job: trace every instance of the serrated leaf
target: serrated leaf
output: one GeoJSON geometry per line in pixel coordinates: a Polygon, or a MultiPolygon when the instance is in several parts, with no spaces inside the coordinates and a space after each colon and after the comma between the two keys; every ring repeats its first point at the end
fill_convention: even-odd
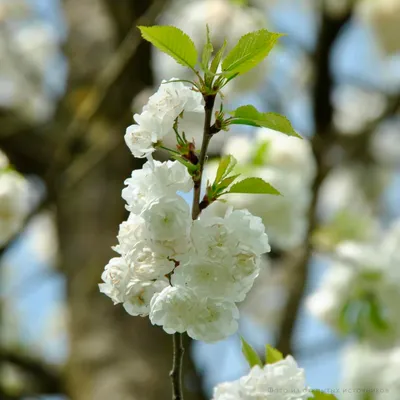
{"type": "Polygon", "coordinates": [[[195,65],[196,65],[198,56],[196,48],[191,38],[185,33],[179,29],[173,26],[153,26],[151,27],[139,26],[143,38],[153,44],[153,45],[173,58],[181,65],[194,69],[195,65]]]}
{"type": "Polygon", "coordinates": [[[218,185],[218,190],[223,190],[225,189],[235,181],[240,175],[241,174],[238,174],[231,176],[224,179],[220,181],[220,182],[218,185]]]}
{"type": "Polygon", "coordinates": [[[211,41],[210,36],[209,26],[207,24],[206,28],[207,32],[207,40],[205,45],[204,46],[202,56],[202,66],[205,71],[209,70],[208,69],[208,66],[214,49],[211,41]]]}
{"type": "Polygon", "coordinates": [[[245,357],[251,368],[255,366],[256,365],[258,365],[262,367],[262,362],[260,358],[257,353],[250,344],[247,343],[243,337],[241,337],[242,348],[242,352],[245,357]]]}
{"type": "Polygon", "coordinates": [[[228,193],[237,193],[258,194],[263,194],[280,195],[281,193],[275,188],[271,185],[260,178],[247,178],[239,182],[238,182],[232,186],[228,193]]]}
{"type": "Polygon", "coordinates": [[[278,350],[267,344],[265,350],[266,364],[272,364],[277,362],[284,359],[282,358],[284,358],[282,353],[278,350]]]}
{"type": "Polygon", "coordinates": [[[232,115],[233,119],[230,120],[230,124],[234,124],[247,125],[259,127],[265,127],[277,131],[281,132],[289,136],[293,136],[301,138],[293,128],[290,122],[286,117],[276,113],[270,112],[264,113],[257,110],[254,106],[250,105],[244,105],[229,113],[232,115]]]}
{"type": "Polygon", "coordinates": [[[278,39],[282,34],[270,32],[266,29],[262,29],[257,31],[249,33],[241,37],[237,44],[228,54],[222,64],[222,70],[232,73],[232,75],[237,74],[242,74],[247,72],[261,62],[269,53],[278,39]]]}
{"type": "Polygon", "coordinates": [[[228,176],[235,166],[237,162],[235,158],[231,155],[227,155],[221,159],[219,164],[214,183],[218,184],[220,181],[228,176]]]}
{"type": "Polygon", "coordinates": [[[312,390],[313,395],[314,395],[313,399],[316,400],[337,400],[337,397],[332,394],[325,393],[319,390],[312,390]]]}

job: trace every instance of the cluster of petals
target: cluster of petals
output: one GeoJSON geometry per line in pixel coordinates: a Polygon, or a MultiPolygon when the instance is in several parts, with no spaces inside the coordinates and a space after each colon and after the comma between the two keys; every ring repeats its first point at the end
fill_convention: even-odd
{"type": "Polygon", "coordinates": [[[293,357],[287,356],[286,358],[275,363],[266,365],[262,368],[257,365],[253,367],[248,375],[242,377],[236,381],[219,384],[214,390],[213,400],[256,400],[260,399],[277,400],[305,400],[313,397],[310,389],[306,386],[304,369],[298,367],[293,357]]]}
{"type": "Polygon", "coordinates": [[[173,126],[178,117],[182,118],[184,113],[201,113],[204,111],[202,103],[203,99],[201,93],[194,91],[191,87],[186,86],[175,78],[162,82],[157,92],[149,98],[148,103],[144,106],[141,114],[135,114],[134,119],[136,123],[127,128],[125,136],[125,141],[134,156],[138,158],[143,158],[148,156],[155,150],[154,145],[162,141],[165,136],[173,132],[173,126]]]}
{"type": "Polygon", "coordinates": [[[162,326],[166,333],[187,332],[192,338],[209,342],[218,341],[234,333],[238,327],[239,312],[235,303],[244,300],[260,270],[260,255],[270,250],[266,233],[260,218],[255,217],[245,210],[228,210],[223,217],[216,217],[210,208],[203,211],[199,219],[192,221],[189,204],[177,193],[188,192],[193,188],[193,180],[183,165],[176,161],[161,162],[150,160],[140,169],[133,171],[131,177],[126,180],[122,195],[130,213],[128,219],[120,225],[117,245],[113,248],[119,255],[108,262],[102,275],[100,290],[112,299],[115,304],[122,303],[126,311],[132,315],[149,316],[153,324],[162,326]]]}

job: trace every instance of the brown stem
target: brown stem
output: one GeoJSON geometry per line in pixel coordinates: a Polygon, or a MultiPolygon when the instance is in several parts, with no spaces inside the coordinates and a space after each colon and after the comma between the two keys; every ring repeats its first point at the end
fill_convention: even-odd
{"type": "Polygon", "coordinates": [[[194,194],[192,212],[192,219],[197,219],[201,211],[199,206],[200,202],[200,197],[202,178],[203,171],[207,153],[208,146],[213,135],[211,127],[211,123],[213,110],[215,102],[215,95],[206,95],[204,97],[205,103],[204,107],[205,113],[204,128],[203,133],[203,138],[201,150],[199,158],[199,169],[198,174],[194,180],[194,194]]]}
{"type": "Polygon", "coordinates": [[[172,400],[183,400],[182,379],[182,367],[184,351],[183,340],[183,334],[179,333],[175,333],[173,336],[173,364],[171,372],[170,370],[170,374],[172,385],[172,400]]]}
{"type": "MultiPolygon", "coordinates": [[[[192,218],[193,220],[197,219],[201,211],[200,206],[200,196],[203,170],[209,143],[214,133],[211,128],[212,115],[215,101],[215,95],[204,95],[205,105],[205,115],[202,145],[199,160],[199,169],[198,173],[194,179],[194,190],[192,210],[192,218]]],[[[183,334],[179,333],[175,333],[173,336],[173,365],[170,374],[172,385],[173,400],[183,400],[182,379],[182,368],[184,351],[183,340],[183,334]]]]}

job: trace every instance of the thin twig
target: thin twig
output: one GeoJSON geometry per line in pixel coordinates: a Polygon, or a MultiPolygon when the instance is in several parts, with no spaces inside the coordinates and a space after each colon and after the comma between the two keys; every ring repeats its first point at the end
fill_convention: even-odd
{"type": "Polygon", "coordinates": [[[170,372],[171,381],[172,385],[172,400],[183,400],[182,377],[182,369],[184,352],[185,350],[183,344],[183,333],[175,333],[173,336],[173,364],[172,369],[170,372]]]}

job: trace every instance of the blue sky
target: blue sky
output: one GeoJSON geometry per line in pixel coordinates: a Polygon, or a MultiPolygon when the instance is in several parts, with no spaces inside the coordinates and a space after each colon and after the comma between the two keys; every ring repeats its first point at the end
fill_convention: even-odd
{"type": "MultiPolygon", "coordinates": [[[[65,284],[63,278],[48,266],[35,259],[35,255],[29,247],[25,235],[8,253],[6,261],[7,273],[6,294],[10,293],[16,300],[16,310],[21,326],[17,337],[28,346],[39,349],[49,361],[61,362],[67,354],[67,338],[62,335],[46,342],[46,346],[40,348],[43,336],[59,305],[63,303],[65,284]]],[[[354,23],[350,28],[346,29],[337,46],[334,56],[333,63],[335,74],[338,80],[345,76],[356,76],[384,90],[390,91],[399,87],[400,77],[399,59],[383,60],[379,57],[379,51],[371,33],[361,26],[354,23]]],[[[309,385],[316,388],[337,387],[340,373],[339,352],[337,347],[316,354],[314,344],[338,341],[329,329],[302,310],[301,315],[296,331],[296,341],[299,348],[303,349],[298,358],[301,365],[305,367],[309,385]],[[313,357],[307,357],[307,348],[313,349],[313,357]]],[[[213,345],[199,343],[193,351],[200,368],[206,372],[206,384],[209,389],[219,381],[233,379],[246,371],[246,365],[241,355],[238,335],[213,345]]],[[[314,41],[316,25],[311,17],[292,5],[288,7],[281,5],[271,14],[271,21],[283,31],[294,37],[306,47],[311,49],[314,41]]],[[[311,108],[306,98],[300,98],[286,105],[286,113],[296,128],[303,132],[312,132],[311,108]]],[[[57,28],[61,38],[65,36],[66,31],[60,10],[58,0],[32,0],[39,16],[57,28]]],[[[261,348],[270,338],[266,329],[244,319],[240,332],[257,347],[261,348]]],[[[323,263],[313,260],[307,291],[315,289],[326,267],[323,263]]],[[[399,195],[400,180],[390,188],[387,202],[391,204],[399,195]]],[[[278,59],[278,65],[282,68],[290,68],[292,54],[278,59]]],[[[61,58],[56,61],[61,68],[63,63],[61,58]]],[[[61,89],[65,82],[60,82],[61,89]]]]}

